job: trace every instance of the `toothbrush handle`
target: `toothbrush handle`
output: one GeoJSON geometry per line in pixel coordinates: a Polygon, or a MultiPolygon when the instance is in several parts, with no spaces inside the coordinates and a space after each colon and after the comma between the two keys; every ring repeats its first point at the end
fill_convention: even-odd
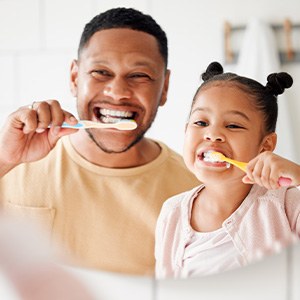
{"type": "Polygon", "coordinates": [[[278,181],[279,185],[283,187],[284,186],[290,186],[292,181],[290,178],[282,177],[280,177],[278,181]]]}
{"type": "Polygon", "coordinates": [[[67,124],[69,123],[64,122],[61,127],[63,128],[67,128],[78,129],[84,128],[84,124],[83,124],[80,122],[76,123],[78,124],[73,125],[67,124]]]}

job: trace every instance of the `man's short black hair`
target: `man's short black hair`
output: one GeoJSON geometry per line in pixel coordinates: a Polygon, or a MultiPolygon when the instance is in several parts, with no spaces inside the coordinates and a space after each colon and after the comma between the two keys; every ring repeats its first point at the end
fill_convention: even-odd
{"type": "Polygon", "coordinates": [[[166,34],[153,18],[149,15],[147,15],[135,9],[121,7],[123,8],[114,8],[106,11],[95,16],[90,22],[86,24],[82,33],[78,50],[78,58],[82,50],[86,45],[94,33],[102,30],[116,28],[128,28],[130,29],[144,32],[154,36],[157,41],[160,52],[163,58],[165,63],[165,67],[167,68],[168,58],[168,46],[166,34]]]}

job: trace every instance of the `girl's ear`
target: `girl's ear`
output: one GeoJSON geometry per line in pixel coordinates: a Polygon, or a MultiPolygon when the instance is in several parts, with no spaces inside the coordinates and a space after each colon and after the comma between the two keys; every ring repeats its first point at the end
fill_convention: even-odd
{"type": "Polygon", "coordinates": [[[277,134],[273,132],[264,137],[264,138],[261,144],[260,153],[265,151],[269,151],[273,152],[276,146],[277,140],[277,134]]]}

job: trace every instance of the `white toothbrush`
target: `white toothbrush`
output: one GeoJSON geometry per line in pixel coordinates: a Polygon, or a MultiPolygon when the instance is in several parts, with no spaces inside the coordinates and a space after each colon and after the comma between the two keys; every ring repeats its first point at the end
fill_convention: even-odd
{"type": "Polygon", "coordinates": [[[79,120],[77,124],[73,125],[67,124],[69,123],[64,122],[61,127],[64,128],[80,129],[95,128],[112,128],[120,130],[133,130],[137,127],[137,123],[133,120],[122,120],[118,122],[114,123],[105,123],[95,122],[87,120],[79,120]]]}

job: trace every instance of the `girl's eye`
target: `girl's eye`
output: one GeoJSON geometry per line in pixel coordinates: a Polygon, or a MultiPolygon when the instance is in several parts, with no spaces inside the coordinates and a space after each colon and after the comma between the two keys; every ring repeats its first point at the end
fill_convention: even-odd
{"type": "Polygon", "coordinates": [[[198,121],[193,123],[198,126],[204,127],[208,126],[208,123],[204,121],[198,121]]]}
{"type": "Polygon", "coordinates": [[[242,126],[234,124],[230,124],[226,126],[227,128],[234,129],[239,129],[244,128],[242,126]]]}

